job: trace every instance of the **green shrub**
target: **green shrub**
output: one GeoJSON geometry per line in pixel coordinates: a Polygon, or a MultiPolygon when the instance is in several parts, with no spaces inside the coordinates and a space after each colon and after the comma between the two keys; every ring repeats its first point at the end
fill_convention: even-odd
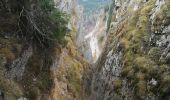
{"type": "Polygon", "coordinates": [[[135,77],[135,71],[136,70],[132,69],[128,72],[127,77],[129,79],[134,79],[135,77]]]}
{"type": "Polygon", "coordinates": [[[161,65],[161,67],[160,65],[158,69],[160,70],[158,70],[161,75],[162,73],[167,71],[168,70],[168,66],[166,65],[161,65]]]}
{"type": "Polygon", "coordinates": [[[65,36],[67,32],[67,26],[69,19],[68,15],[67,14],[62,12],[57,9],[55,9],[51,12],[50,16],[49,16],[52,23],[55,24],[55,27],[51,34],[52,34],[52,38],[62,41],[60,40],[64,39],[65,36]]]}
{"type": "Polygon", "coordinates": [[[114,88],[117,92],[118,90],[119,89],[120,89],[122,85],[122,80],[118,79],[114,80],[114,84],[113,82],[114,86],[114,88]]]}
{"type": "Polygon", "coordinates": [[[33,86],[29,88],[31,89],[28,91],[27,92],[26,96],[31,100],[36,100],[39,95],[40,95],[40,91],[38,87],[33,86]]]}
{"type": "Polygon", "coordinates": [[[132,66],[124,66],[122,70],[121,75],[124,77],[126,77],[131,70],[132,70],[132,66]]]}
{"type": "Polygon", "coordinates": [[[141,99],[143,95],[144,96],[145,96],[147,88],[146,90],[146,81],[139,81],[136,86],[136,89],[137,93],[136,91],[137,97],[138,95],[141,99]]]}
{"type": "Polygon", "coordinates": [[[22,90],[19,85],[15,82],[11,80],[8,80],[3,77],[1,77],[0,80],[0,89],[4,92],[5,96],[5,97],[10,98],[12,99],[6,99],[9,100],[14,100],[18,98],[23,95],[22,90]]]}
{"type": "Polygon", "coordinates": [[[144,14],[145,15],[149,13],[155,5],[156,0],[149,0],[146,5],[145,5],[141,11],[142,16],[144,14]]]}
{"type": "Polygon", "coordinates": [[[47,28],[45,32],[49,33],[47,35],[48,39],[49,38],[52,40],[56,40],[61,43],[63,43],[64,38],[67,32],[67,27],[69,19],[68,15],[64,12],[63,12],[56,8],[54,8],[54,4],[53,0],[40,0],[40,7],[43,12],[44,15],[42,15],[46,18],[44,22],[48,22],[47,23],[48,26],[43,26],[46,27],[50,27],[49,29],[47,28]]]}
{"type": "Polygon", "coordinates": [[[149,53],[149,57],[154,61],[159,61],[161,54],[161,49],[157,47],[154,47],[150,49],[149,53]]]}
{"type": "Polygon", "coordinates": [[[170,75],[165,75],[163,78],[163,83],[166,84],[170,84],[170,75]]]}
{"type": "Polygon", "coordinates": [[[161,84],[159,88],[160,88],[160,92],[159,93],[161,96],[163,98],[170,95],[167,94],[169,94],[170,84],[170,75],[166,74],[165,73],[162,77],[162,79],[161,84]]]}
{"type": "Polygon", "coordinates": [[[148,71],[149,69],[149,65],[148,60],[144,57],[137,57],[135,60],[135,66],[139,69],[143,71],[148,71]]]}
{"type": "Polygon", "coordinates": [[[41,9],[45,12],[49,12],[53,10],[54,8],[54,4],[53,0],[40,0],[40,5],[41,9]]]}
{"type": "Polygon", "coordinates": [[[137,72],[139,73],[136,73],[136,78],[139,80],[144,80],[145,78],[145,74],[141,72],[137,72]]]}

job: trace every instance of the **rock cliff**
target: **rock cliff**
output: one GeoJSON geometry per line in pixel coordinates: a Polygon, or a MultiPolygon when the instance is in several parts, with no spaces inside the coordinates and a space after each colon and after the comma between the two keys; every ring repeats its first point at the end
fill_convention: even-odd
{"type": "Polygon", "coordinates": [[[94,65],[95,67],[91,73],[92,78],[86,78],[91,80],[91,90],[87,91],[91,93],[91,100],[169,100],[170,98],[168,94],[170,93],[169,72],[169,44],[169,38],[170,32],[169,28],[170,24],[169,19],[170,21],[169,13],[170,5],[169,7],[170,2],[167,0],[134,0],[125,0],[117,1],[115,0],[116,4],[114,8],[115,12],[113,16],[109,32],[105,46],[104,50],[96,64],[94,65]]]}

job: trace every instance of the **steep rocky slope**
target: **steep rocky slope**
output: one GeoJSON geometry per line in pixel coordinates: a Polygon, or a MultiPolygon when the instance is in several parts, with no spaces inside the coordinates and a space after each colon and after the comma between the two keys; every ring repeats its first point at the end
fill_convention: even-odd
{"type": "MultiPolygon", "coordinates": [[[[83,74],[85,69],[88,65],[76,48],[75,43],[75,37],[77,25],[77,20],[78,18],[76,9],[76,0],[61,0],[55,0],[55,7],[66,13],[70,15],[69,23],[67,27],[67,31],[63,30],[67,33],[63,40],[59,33],[61,31],[55,30],[59,36],[58,40],[60,41],[50,42],[44,38],[41,42],[41,36],[34,39],[34,35],[36,36],[36,34],[44,32],[47,28],[43,27],[44,22],[40,28],[38,22],[39,24],[41,17],[36,14],[41,14],[38,11],[39,2],[33,1],[32,0],[28,1],[8,1],[0,1],[0,22],[1,20],[0,29],[0,100],[62,100],[67,100],[80,99],[81,94],[81,78],[83,74]],[[34,34],[31,38],[28,37],[32,35],[32,33],[34,34]],[[27,25],[27,29],[23,28],[27,25]],[[39,31],[33,31],[34,29],[39,31]],[[31,23],[29,24],[30,19],[31,23]],[[29,27],[34,26],[31,28],[29,27]]],[[[49,23],[44,23],[48,25],[47,27],[49,32],[55,27],[49,23]]],[[[60,18],[60,12],[57,12],[58,16],[57,18],[60,18]]],[[[42,22],[48,21],[46,17],[42,22]]],[[[46,2],[45,7],[48,7],[48,2],[46,2]]],[[[42,2],[43,8],[43,2],[40,1],[40,5],[42,2]]],[[[57,20],[62,22],[62,19],[57,20]]],[[[64,26],[64,19],[62,23],[64,26]]],[[[49,10],[46,8],[43,10],[49,10]]],[[[46,14],[41,16],[47,16],[46,14]]],[[[54,24],[59,24],[58,22],[54,24]]]]}
{"type": "Polygon", "coordinates": [[[82,76],[86,68],[88,68],[88,64],[84,58],[81,55],[76,47],[75,41],[76,37],[78,21],[76,20],[79,19],[78,14],[79,14],[77,8],[76,0],[69,0],[71,1],[65,0],[61,0],[63,1],[55,1],[58,3],[57,6],[60,9],[64,11],[65,11],[71,15],[70,21],[68,26],[70,30],[70,35],[66,37],[67,42],[68,42],[65,48],[61,48],[60,50],[60,54],[53,65],[51,69],[54,82],[51,93],[51,100],[80,100],[81,96],[82,80],[82,76]],[[65,6],[66,5],[68,6],[65,6]]]}
{"type": "Polygon", "coordinates": [[[91,100],[153,100],[169,100],[170,88],[170,69],[169,61],[170,63],[169,54],[169,49],[170,41],[169,43],[170,29],[169,30],[170,22],[170,8],[170,4],[169,0],[125,0],[117,1],[115,8],[115,12],[113,16],[110,31],[106,42],[104,51],[101,55],[94,68],[92,72],[89,72],[92,77],[88,77],[86,85],[90,85],[92,90],[87,90],[91,95],[91,100]]]}

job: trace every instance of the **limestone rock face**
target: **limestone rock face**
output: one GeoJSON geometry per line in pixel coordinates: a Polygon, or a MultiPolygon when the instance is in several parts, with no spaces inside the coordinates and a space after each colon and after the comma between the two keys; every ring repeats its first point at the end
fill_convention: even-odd
{"type": "Polygon", "coordinates": [[[65,48],[56,48],[58,52],[57,51],[57,56],[51,68],[51,71],[53,79],[53,87],[51,90],[50,99],[53,100],[81,100],[82,94],[80,93],[84,92],[81,90],[82,86],[82,77],[85,71],[86,67],[88,67],[88,63],[86,61],[79,52],[76,46],[76,35],[78,30],[79,24],[79,16],[81,16],[80,10],[78,8],[77,1],[75,0],[54,0],[56,5],[56,7],[70,15],[70,19],[69,22],[68,27],[70,30],[68,34],[69,35],[65,37],[68,42],[65,48]]]}
{"type": "Polygon", "coordinates": [[[66,13],[71,13],[73,9],[77,6],[77,0],[54,0],[55,4],[56,7],[62,10],[68,12],[66,13]]]}
{"type": "Polygon", "coordinates": [[[23,54],[20,56],[22,57],[20,57],[12,62],[12,63],[9,67],[10,71],[9,69],[6,73],[6,77],[9,79],[15,79],[13,78],[20,80],[21,80],[25,71],[26,63],[27,65],[28,61],[32,55],[33,51],[32,52],[32,47],[31,46],[26,50],[24,50],[23,54]]]}

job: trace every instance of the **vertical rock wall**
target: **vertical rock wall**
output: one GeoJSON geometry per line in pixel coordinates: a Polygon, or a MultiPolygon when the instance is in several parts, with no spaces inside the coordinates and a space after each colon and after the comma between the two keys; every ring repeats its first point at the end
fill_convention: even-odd
{"type": "Polygon", "coordinates": [[[91,85],[91,100],[155,100],[162,99],[169,100],[170,87],[169,72],[170,74],[169,67],[169,35],[170,35],[169,31],[170,19],[169,15],[170,3],[168,0],[138,0],[140,1],[134,0],[122,0],[116,3],[118,8],[117,9],[116,15],[113,15],[111,26],[110,33],[107,38],[107,41],[105,45],[105,48],[99,59],[95,65],[97,67],[93,69],[91,85]]]}

